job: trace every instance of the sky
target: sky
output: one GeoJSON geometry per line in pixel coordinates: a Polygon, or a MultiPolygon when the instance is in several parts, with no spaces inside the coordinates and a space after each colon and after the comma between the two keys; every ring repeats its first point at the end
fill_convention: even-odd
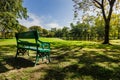
{"type": "Polygon", "coordinates": [[[61,28],[65,26],[69,27],[70,23],[74,21],[73,18],[74,20],[73,1],[71,0],[24,0],[23,5],[23,6],[27,8],[29,17],[27,20],[23,19],[21,20],[19,19],[20,24],[21,24],[27,27],[34,26],[41,26],[42,28],[49,29],[56,27],[57,28],[61,28]]]}

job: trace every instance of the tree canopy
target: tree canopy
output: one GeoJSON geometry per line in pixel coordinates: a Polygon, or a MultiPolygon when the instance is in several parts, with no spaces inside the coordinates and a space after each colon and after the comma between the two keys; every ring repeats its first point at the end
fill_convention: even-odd
{"type": "Polygon", "coordinates": [[[0,10],[0,14],[5,14],[3,15],[7,14],[7,16],[8,16],[19,18],[23,18],[21,17],[26,18],[27,18],[27,10],[24,6],[23,8],[22,2],[23,4],[23,0],[0,0],[0,8],[1,6],[0,10]]]}
{"type": "Polygon", "coordinates": [[[74,6],[75,10],[74,9],[75,15],[76,18],[78,15],[78,11],[80,10],[84,12],[85,14],[89,14],[90,12],[91,11],[96,12],[96,15],[102,15],[104,20],[105,26],[105,31],[104,42],[102,43],[107,44],[109,44],[109,34],[110,24],[112,13],[115,12],[119,11],[120,4],[120,0],[73,0],[75,4],[74,6]]]}
{"type": "Polygon", "coordinates": [[[0,30],[2,33],[9,32],[16,28],[16,26],[17,28],[19,24],[17,19],[20,18],[22,19],[23,18],[27,19],[28,15],[27,17],[27,10],[24,6],[23,8],[22,2],[23,4],[23,0],[0,0],[0,28],[1,26],[2,30],[0,30]]]}

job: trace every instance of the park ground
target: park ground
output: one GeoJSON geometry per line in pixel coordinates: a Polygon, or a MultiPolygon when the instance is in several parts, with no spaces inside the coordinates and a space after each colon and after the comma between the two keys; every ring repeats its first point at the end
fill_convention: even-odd
{"type": "Polygon", "coordinates": [[[102,42],[86,41],[69,41],[63,40],[56,38],[41,38],[41,40],[50,42],[51,44],[51,63],[45,63],[43,60],[43,63],[41,59],[38,64],[39,65],[34,66],[35,56],[35,52],[31,51],[29,56],[27,55],[23,55],[25,56],[20,55],[17,59],[17,60],[14,59],[16,52],[16,40],[14,39],[0,39],[0,80],[120,80],[120,40],[112,40],[110,41],[111,45],[105,45],[100,43],[102,42]]]}

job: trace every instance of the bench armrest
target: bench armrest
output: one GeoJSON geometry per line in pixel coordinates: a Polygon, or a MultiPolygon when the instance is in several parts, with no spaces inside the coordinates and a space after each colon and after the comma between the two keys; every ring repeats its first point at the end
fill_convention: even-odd
{"type": "Polygon", "coordinates": [[[39,40],[37,41],[41,44],[39,44],[41,48],[46,48],[50,49],[50,43],[48,42],[44,42],[39,40]]]}
{"type": "Polygon", "coordinates": [[[28,41],[24,41],[18,40],[18,45],[20,43],[21,44],[25,44],[30,43],[28,41]]]}

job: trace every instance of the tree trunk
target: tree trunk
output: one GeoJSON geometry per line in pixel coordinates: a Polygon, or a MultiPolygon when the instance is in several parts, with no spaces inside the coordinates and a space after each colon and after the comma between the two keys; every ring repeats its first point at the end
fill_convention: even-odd
{"type": "Polygon", "coordinates": [[[105,33],[104,40],[103,44],[110,44],[109,41],[109,32],[110,24],[111,23],[107,22],[105,24],[105,33]]]}
{"type": "Polygon", "coordinates": [[[3,29],[2,32],[2,38],[5,38],[5,29],[3,29]]]}

